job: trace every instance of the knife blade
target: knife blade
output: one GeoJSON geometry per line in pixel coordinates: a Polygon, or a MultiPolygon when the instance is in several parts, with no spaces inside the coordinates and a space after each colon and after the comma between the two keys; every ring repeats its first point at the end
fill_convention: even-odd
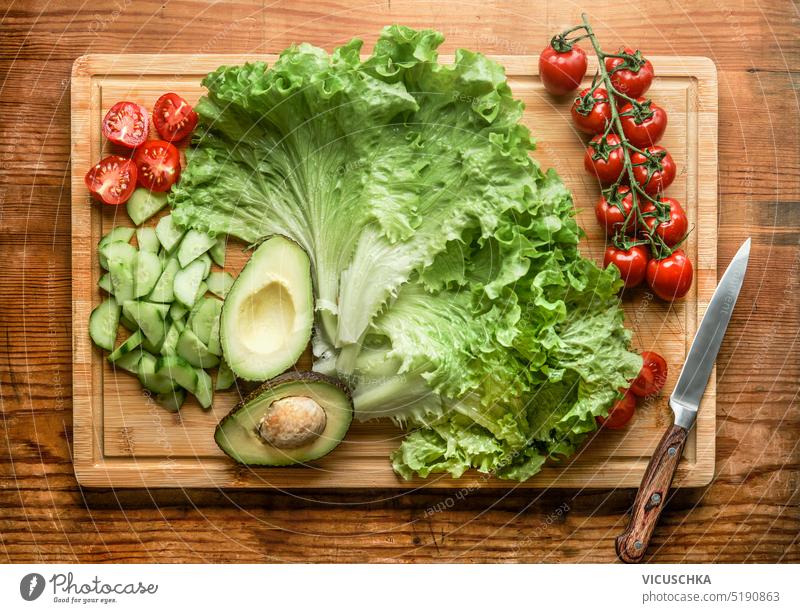
{"type": "Polygon", "coordinates": [[[751,241],[749,237],[739,249],[724,273],[711,299],[697,331],[669,402],[674,415],[674,422],[666,431],[653,454],[644,475],[632,508],[631,515],[627,529],[615,541],[617,555],[623,562],[634,563],[641,561],[662,511],[690,429],[696,421],[697,413],[743,282],[749,258],[751,241]]]}

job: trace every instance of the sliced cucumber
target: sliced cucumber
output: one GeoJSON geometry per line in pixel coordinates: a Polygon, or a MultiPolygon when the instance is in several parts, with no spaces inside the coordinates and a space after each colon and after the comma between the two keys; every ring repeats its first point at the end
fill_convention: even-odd
{"type": "Polygon", "coordinates": [[[157,254],[149,251],[139,251],[136,258],[134,271],[135,285],[134,297],[139,298],[147,295],[153,290],[162,273],[162,266],[157,254]]]}
{"type": "Polygon", "coordinates": [[[143,355],[148,354],[139,347],[115,360],[112,364],[115,369],[122,369],[138,376],[138,365],[143,355]]]}
{"type": "Polygon", "coordinates": [[[215,244],[210,248],[209,252],[211,257],[216,264],[221,267],[224,267],[225,263],[226,245],[226,236],[221,236],[216,239],[215,244]]]}
{"type": "Polygon", "coordinates": [[[202,281],[199,286],[195,300],[198,300],[204,297],[206,293],[208,288],[206,282],[202,281]]]}
{"type": "Polygon", "coordinates": [[[192,262],[209,250],[215,244],[216,239],[207,234],[191,228],[184,237],[178,249],[178,257],[181,267],[185,268],[192,262]]]}
{"type": "Polygon", "coordinates": [[[227,272],[212,271],[208,276],[206,280],[209,291],[221,298],[224,299],[233,284],[234,280],[233,276],[227,272]]]}
{"type": "Polygon", "coordinates": [[[98,282],[98,286],[109,294],[113,293],[113,288],[110,273],[106,273],[101,276],[98,282]]]}
{"type": "Polygon", "coordinates": [[[156,374],[171,379],[183,388],[195,394],[198,378],[196,369],[180,356],[174,356],[168,356],[159,358],[156,366],[156,374]]]}
{"type": "Polygon", "coordinates": [[[215,320],[212,327],[207,345],[209,352],[218,356],[222,356],[223,351],[222,351],[220,335],[220,319],[219,315],[215,320]]]}
{"type": "Polygon", "coordinates": [[[169,311],[169,315],[173,322],[178,322],[182,320],[185,315],[189,312],[187,308],[183,305],[178,302],[173,302],[170,307],[169,311]]]}
{"type": "Polygon", "coordinates": [[[137,330],[122,343],[108,356],[108,361],[115,362],[132,351],[140,346],[144,338],[141,331],[137,330]]]}
{"type": "Polygon", "coordinates": [[[100,253],[106,258],[111,278],[111,282],[115,297],[120,303],[133,298],[135,289],[134,274],[137,251],[134,247],[127,243],[117,241],[108,244],[101,248],[100,253]]]}
{"type": "Polygon", "coordinates": [[[166,333],[165,326],[165,318],[163,309],[164,305],[142,301],[129,300],[123,303],[123,313],[131,320],[135,322],[144,334],[147,340],[155,346],[159,347],[166,333]]]}
{"type": "Polygon", "coordinates": [[[132,333],[138,331],[139,329],[138,325],[125,315],[124,311],[120,318],[120,322],[122,326],[132,333]]]}
{"type": "Polygon", "coordinates": [[[204,270],[203,279],[205,280],[209,275],[211,270],[212,262],[211,258],[206,254],[202,254],[198,259],[198,261],[202,261],[204,265],[204,270]]]}
{"type": "Polygon", "coordinates": [[[127,210],[128,214],[134,223],[138,226],[161,210],[167,203],[167,194],[160,192],[152,192],[144,188],[137,188],[130,197],[127,202],[127,210]]]}
{"type": "Polygon", "coordinates": [[[154,228],[150,227],[141,227],[136,230],[137,241],[139,249],[140,250],[146,251],[157,254],[159,251],[161,245],[154,228]]]}
{"type": "Polygon", "coordinates": [[[222,307],[222,302],[215,298],[205,298],[199,304],[200,306],[194,311],[190,320],[190,324],[193,331],[202,342],[207,346],[216,321],[219,319],[222,307]]]}
{"type": "Polygon", "coordinates": [[[192,365],[199,368],[212,368],[218,365],[219,359],[217,356],[209,352],[207,347],[196,335],[191,329],[187,327],[181,333],[176,348],[178,355],[182,357],[192,365]]]}
{"type": "Polygon", "coordinates": [[[98,243],[98,250],[99,250],[106,245],[113,242],[123,242],[128,243],[134,234],[134,229],[129,227],[117,226],[104,236],[101,239],[98,243]]]}
{"type": "Polygon", "coordinates": [[[148,297],[148,301],[156,302],[169,303],[173,302],[175,298],[173,289],[175,277],[180,268],[179,264],[176,258],[173,257],[168,259],[158,280],[148,297]]]}
{"type": "Polygon", "coordinates": [[[193,392],[199,403],[205,410],[211,408],[213,400],[212,381],[210,375],[204,370],[196,368],[197,380],[196,390],[193,392]]]}
{"type": "Polygon", "coordinates": [[[188,267],[182,269],[176,273],[173,289],[175,298],[189,308],[193,306],[198,296],[198,292],[205,276],[205,263],[201,260],[196,260],[190,263],[188,267]]]}
{"type": "Polygon", "coordinates": [[[233,384],[235,380],[234,374],[225,361],[222,361],[219,367],[215,383],[215,390],[220,391],[229,389],[233,384]]]}
{"type": "Polygon", "coordinates": [[[160,242],[164,249],[168,252],[172,251],[175,246],[179,244],[185,233],[185,230],[179,228],[173,223],[173,219],[171,215],[166,215],[160,219],[156,227],[155,231],[160,242]]]}
{"type": "Polygon", "coordinates": [[[90,335],[94,343],[98,346],[109,351],[113,350],[116,338],[120,315],[120,307],[115,299],[112,297],[105,300],[92,311],[89,322],[89,327],[90,335]]]}
{"type": "Polygon", "coordinates": [[[143,352],[138,365],[138,377],[143,386],[147,389],[158,394],[169,392],[175,388],[177,384],[172,379],[156,374],[156,367],[157,359],[148,353],[143,352]]]}
{"type": "Polygon", "coordinates": [[[178,412],[185,400],[186,396],[186,391],[180,388],[177,388],[173,390],[162,394],[157,394],[156,401],[164,408],[170,412],[178,412]]]}
{"type": "Polygon", "coordinates": [[[142,348],[147,351],[155,355],[161,354],[163,346],[163,339],[158,343],[152,343],[145,337],[142,343],[142,348]]]}
{"type": "Polygon", "coordinates": [[[180,334],[184,327],[182,322],[173,322],[168,329],[160,349],[160,353],[165,356],[170,355],[176,355],[176,350],[177,342],[179,338],[180,334]]]}

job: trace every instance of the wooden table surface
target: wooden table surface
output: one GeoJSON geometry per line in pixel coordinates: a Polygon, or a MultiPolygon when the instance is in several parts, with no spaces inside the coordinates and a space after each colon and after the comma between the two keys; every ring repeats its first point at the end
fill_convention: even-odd
{"type": "MultiPolygon", "coordinates": [[[[0,434],[0,562],[307,562],[454,561],[613,562],[613,537],[621,530],[635,491],[539,491],[337,492],[88,490],[77,487],[71,463],[71,387],[69,159],[69,74],[75,57],[98,52],[267,53],[307,40],[328,49],[359,35],[370,44],[385,23],[437,28],[446,35],[445,53],[461,47],[499,54],[537,54],[553,32],[579,22],[580,4],[567,1],[517,2],[506,0],[446,2],[336,0],[216,2],[100,0],[82,4],[65,0],[4,1],[0,3],[0,263],[0,434]]],[[[583,3],[604,45],[638,45],[651,54],[705,55],[717,62],[720,82],[718,255],[720,272],[747,235],[755,241],[748,276],[718,361],[717,475],[710,487],[676,492],[669,504],[648,556],[657,562],[800,562],[800,418],[798,414],[800,301],[800,140],[798,98],[800,47],[797,6],[786,0],[599,1],[583,3]]]]}

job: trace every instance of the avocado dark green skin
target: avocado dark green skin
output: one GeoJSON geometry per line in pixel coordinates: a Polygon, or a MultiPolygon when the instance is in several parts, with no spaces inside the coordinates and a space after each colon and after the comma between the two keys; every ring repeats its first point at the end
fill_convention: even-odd
{"type": "MultiPolygon", "coordinates": [[[[217,440],[217,435],[225,423],[247,404],[256,399],[265,392],[289,383],[321,383],[335,387],[345,395],[352,410],[352,394],[348,386],[338,378],[311,371],[288,371],[263,383],[247,395],[230,410],[228,414],[221,419],[215,430],[215,441],[222,451],[225,452],[217,440]]],[[[226,453],[236,464],[243,466],[253,466],[232,457],[226,453]]],[[[302,464],[280,466],[282,467],[302,466],[302,464]]]]}

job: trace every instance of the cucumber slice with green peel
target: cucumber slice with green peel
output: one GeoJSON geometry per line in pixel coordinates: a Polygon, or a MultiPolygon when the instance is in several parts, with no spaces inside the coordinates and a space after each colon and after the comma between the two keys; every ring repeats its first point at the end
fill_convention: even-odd
{"type": "Polygon", "coordinates": [[[145,337],[142,342],[142,348],[147,351],[155,355],[161,354],[163,349],[163,339],[160,343],[155,344],[151,342],[145,337]]]}
{"type": "Polygon", "coordinates": [[[120,307],[115,299],[112,297],[105,300],[93,310],[90,316],[89,325],[90,336],[95,344],[100,347],[109,351],[113,350],[116,338],[120,315],[120,307]]]}
{"type": "Polygon", "coordinates": [[[122,313],[120,319],[120,324],[126,329],[130,332],[133,333],[139,330],[139,328],[137,324],[125,315],[125,313],[122,313]]]}
{"type": "Polygon", "coordinates": [[[145,251],[157,254],[160,250],[161,244],[157,236],[154,228],[150,227],[141,227],[136,229],[137,242],[140,251],[145,251]]]}
{"type": "Polygon", "coordinates": [[[176,258],[172,257],[167,260],[164,266],[163,271],[148,297],[148,301],[163,303],[172,303],[175,299],[173,287],[176,274],[181,269],[176,258]]]}
{"type": "Polygon", "coordinates": [[[112,364],[114,369],[121,369],[138,376],[138,366],[143,355],[148,354],[140,347],[138,347],[115,360],[112,364]]]}
{"type": "Polygon", "coordinates": [[[108,233],[102,237],[98,243],[98,250],[99,250],[106,245],[113,242],[123,242],[128,243],[134,234],[135,230],[133,228],[121,226],[116,226],[108,233]]]}
{"type": "Polygon", "coordinates": [[[193,366],[200,368],[213,368],[219,364],[219,357],[209,352],[207,347],[188,326],[181,332],[176,348],[178,355],[182,357],[193,366]]]}
{"type": "Polygon", "coordinates": [[[137,188],[129,198],[126,206],[128,214],[133,222],[138,226],[161,210],[167,203],[167,194],[162,192],[152,192],[144,188],[137,188]]]}
{"type": "Polygon", "coordinates": [[[224,267],[225,263],[225,259],[227,238],[226,236],[219,236],[216,240],[214,245],[210,248],[209,253],[214,262],[220,267],[224,267]]]}
{"type": "Polygon", "coordinates": [[[169,378],[156,374],[156,358],[148,353],[143,352],[138,365],[138,377],[143,386],[147,389],[157,394],[169,392],[176,388],[177,383],[169,378]]]}
{"type": "Polygon", "coordinates": [[[171,379],[183,388],[193,393],[197,388],[197,384],[198,378],[196,369],[189,364],[186,360],[179,356],[168,356],[159,358],[156,365],[156,374],[171,379]]]}
{"type": "Polygon", "coordinates": [[[229,389],[233,384],[235,380],[234,374],[226,362],[222,361],[219,367],[215,383],[215,390],[220,391],[229,389]]]}
{"type": "Polygon", "coordinates": [[[190,326],[195,334],[205,345],[209,345],[209,340],[216,321],[219,319],[222,307],[222,302],[215,298],[206,298],[198,303],[200,305],[193,312],[189,320],[190,326]]]}
{"type": "Polygon", "coordinates": [[[173,325],[181,332],[186,328],[186,323],[181,319],[173,321],[173,325]]]}
{"type": "Polygon", "coordinates": [[[134,272],[135,286],[134,297],[139,298],[147,295],[152,291],[159,279],[162,273],[162,265],[157,254],[149,251],[139,251],[136,257],[134,272]]]}
{"type": "Polygon", "coordinates": [[[212,271],[208,276],[206,280],[209,291],[221,298],[224,299],[234,282],[234,278],[230,273],[226,272],[212,271]]]}
{"type": "Polygon", "coordinates": [[[178,249],[178,256],[179,262],[182,268],[186,268],[189,264],[208,251],[215,244],[216,239],[203,232],[194,229],[190,229],[183,238],[178,249]]]}
{"type": "Polygon", "coordinates": [[[221,345],[220,332],[221,318],[219,315],[215,320],[213,324],[207,345],[209,352],[218,356],[222,356],[223,351],[221,345]]]}
{"type": "Polygon", "coordinates": [[[144,338],[143,333],[139,330],[137,330],[116,348],[112,352],[108,357],[108,361],[115,362],[124,356],[128,354],[140,346],[144,338]]]}
{"type": "Polygon", "coordinates": [[[99,248],[99,251],[107,260],[110,264],[114,260],[122,261],[132,266],[136,257],[137,249],[129,243],[120,241],[114,241],[109,243],[108,243],[99,248]]]}
{"type": "Polygon", "coordinates": [[[180,388],[177,388],[172,391],[156,395],[156,401],[169,412],[178,412],[185,401],[186,397],[186,391],[180,388]]]}
{"type": "Polygon", "coordinates": [[[211,408],[213,401],[213,390],[211,377],[204,369],[196,369],[197,381],[196,390],[193,392],[202,408],[207,409],[211,408]]]}
{"type": "Polygon", "coordinates": [[[160,351],[162,355],[176,355],[177,349],[176,350],[177,344],[180,334],[184,327],[182,322],[173,322],[168,329],[161,347],[160,351]]]}
{"type": "Polygon", "coordinates": [[[208,289],[207,285],[204,280],[200,285],[197,293],[196,300],[198,300],[204,297],[208,289]]]}
{"type": "Polygon", "coordinates": [[[206,254],[202,254],[198,259],[198,261],[202,261],[204,265],[204,272],[203,279],[205,280],[209,275],[211,270],[212,262],[211,258],[206,254]]]}
{"type": "Polygon", "coordinates": [[[166,333],[166,327],[164,311],[163,309],[164,305],[142,301],[129,300],[123,303],[123,312],[127,318],[135,322],[144,334],[147,340],[156,347],[160,347],[166,333]]]}
{"type": "Polygon", "coordinates": [[[175,298],[187,307],[191,308],[198,297],[198,292],[205,275],[205,263],[201,260],[195,260],[186,267],[180,270],[176,273],[173,287],[175,298]]]}
{"type": "Polygon", "coordinates": [[[137,255],[137,250],[130,244],[117,241],[108,244],[102,247],[99,253],[106,258],[114,296],[120,302],[134,298],[135,284],[134,274],[137,255]]]}
{"type": "Polygon", "coordinates": [[[101,276],[98,282],[98,286],[109,294],[113,293],[113,288],[111,280],[111,276],[110,273],[106,273],[101,276]]]}
{"type": "Polygon", "coordinates": [[[155,230],[157,236],[162,246],[167,252],[171,252],[174,247],[178,245],[184,236],[186,231],[176,226],[173,222],[171,214],[161,218],[158,223],[155,230]]]}
{"type": "Polygon", "coordinates": [[[170,307],[169,311],[169,315],[173,322],[177,322],[182,320],[183,318],[189,311],[186,307],[178,302],[173,302],[170,307]]]}

